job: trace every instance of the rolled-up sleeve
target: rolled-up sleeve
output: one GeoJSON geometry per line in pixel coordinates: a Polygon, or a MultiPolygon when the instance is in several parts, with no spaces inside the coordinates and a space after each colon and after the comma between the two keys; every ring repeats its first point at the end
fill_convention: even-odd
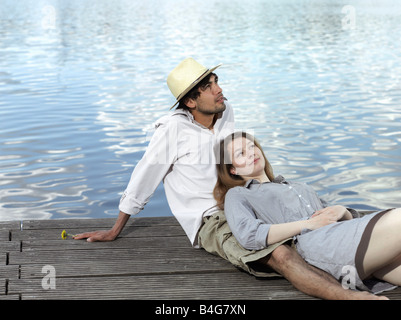
{"type": "Polygon", "coordinates": [[[241,192],[241,188],[232,188],[227,193],[225,199],[224,209],[227,221],[233,234],[237,240],[245,249],[252,250],[260,250],[267,247],[267,243],[266,242],[268,233],[271,225],[264,222],[256,217],[251,206],[244,196],[241,192]]]}

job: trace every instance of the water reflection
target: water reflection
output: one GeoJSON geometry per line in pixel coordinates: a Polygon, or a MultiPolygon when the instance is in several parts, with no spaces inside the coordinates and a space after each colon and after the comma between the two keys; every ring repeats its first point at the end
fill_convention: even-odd
{"type": "MultiPolygon", "coordinates": [[[[130,1],[20,1],[2,0],[0,8],[0,147],[0,220],[78,217],[100,217],[116,215],[118,200],[128,181],[133,168],[144,152],[149,139],[148,132],[155,120],[166,113],[174,101],[165,83],[166,74],[183,58],[191,55],[206,65],[225,64],[219,71],[221,86],[235,109],[238,128],[254,131],[265,148],[277,174],[311,183],[327,201],[362,208],[380,208],[400,206],[398,191],[401,186],[400,118],[401,112],[399,21],[401,10],[397,1],[353,1],[357,16],[355,28],[348,30],[342,28],[344,1],[260,0],[249,3],[242,1],[174,1],[170,0],[130,1]]],[[[170,215],[161,185],[144,211],[144,215],[170,215]]]]}

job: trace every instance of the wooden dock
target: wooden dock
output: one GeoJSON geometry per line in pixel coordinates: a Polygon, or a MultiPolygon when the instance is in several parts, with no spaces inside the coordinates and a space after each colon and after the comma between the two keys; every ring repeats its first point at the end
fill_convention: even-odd
{"type": "MultiPolygon", "coordinates": [[[[183,300],[201,299],[206,300],[256,300],[313,299],[294,288],[289,282],[282,278],[258,279],[237,269],[227,262],[202,250],[192,248],[186,236],[174,217],[160,218],[131,218],[119,238],[112,242],[89,243],[83,240],[61,239],[61,233],[63,229],[72,234],[93,230],[110,228],[116,219],[88,219],[40,220],[0,222],[0,300],[38,300],[55,299],[59,300],[110,299],[183,300]]],[[[401,299],[401,289],[386,293],[390,299],[401,299]]]]}

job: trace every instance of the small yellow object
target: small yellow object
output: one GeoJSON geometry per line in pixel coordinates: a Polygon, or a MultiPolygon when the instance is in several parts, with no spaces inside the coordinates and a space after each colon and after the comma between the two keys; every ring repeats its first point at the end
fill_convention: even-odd
{"type": "Polygon", "coordinates": [[[63,230],[61,234],[62,239],[65,240],[67,238],[67,234],[65,230],[63,230]]]}
{"type": "Polygon", "coordinates": [[[68,234],[66,231],[67,230],[63,230],[61,234],[61,238],[64,240],[67,239],[68,236],[74,237],[75,235],[68,234]]]}

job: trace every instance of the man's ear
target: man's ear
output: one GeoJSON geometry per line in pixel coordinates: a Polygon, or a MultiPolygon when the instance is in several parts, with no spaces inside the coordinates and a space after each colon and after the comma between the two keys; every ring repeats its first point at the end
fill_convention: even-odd
{"type": "Polygon", "coordinates": [[[189,98],[184,102],[186,106],[190,109],[192,109],[196,108],[196,101],[194,99],[190,98],[189,98]]]}

